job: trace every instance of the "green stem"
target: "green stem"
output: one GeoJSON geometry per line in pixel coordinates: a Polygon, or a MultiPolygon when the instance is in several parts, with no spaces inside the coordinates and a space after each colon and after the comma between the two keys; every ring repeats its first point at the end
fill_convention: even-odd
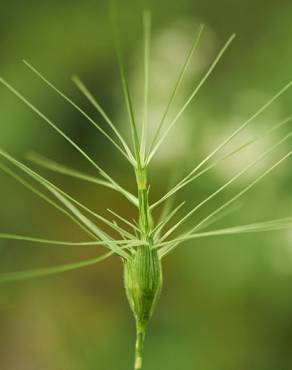
{"type": "Polygon", "coordinates": [[[148,200],[147,177],[147,167],[138,166],[136,170],[136,177],[138,190],[139,212],[139,221],[141,232],[141,239],[147,242],[147,244],[151,244],[151,240],[150,236],[151,232],[151,220],[150,209],[148,200]]]}
{"type": "MultiPolygon", "coordinates": [[[[149,204],[148,198],[147,179],[147,166],[143,167],[139,162],[135,171],[137,184],[139,207],[139,215],[140,235],[140,239],[146,244],[142,247],[150,251],[152,244],[152,223],[149,204]]],[[[141,322],[141,317],[136,317],[136,336],[135,353],[135,357],[134,370],[138,370],[142,369],[142,355],[144,344],[146,324],[145,322],[141,322]]],[[[147,264],[148,260],[147,258],[142,260],[147,264]]],[[[145,271],[145,266],[141,266],[142,271],[145,271]]],[[[143,252],[142,248],[140,252],[143,252]]]]}
{"type": "Polygon", "coordinates": [[[135,353],[135,357],[134,370],[138,370],[142,369],[142,354],[144,345],[145,333],[145,329],[143,328],[138,328],[137,326],[136,336],[135,353]]]}

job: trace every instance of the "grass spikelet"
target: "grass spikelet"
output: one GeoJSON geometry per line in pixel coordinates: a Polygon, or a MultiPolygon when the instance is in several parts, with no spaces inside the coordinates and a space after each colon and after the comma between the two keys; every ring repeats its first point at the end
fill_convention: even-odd
{"type": "Polygon", "coordinates": [[[171,236],[201,208],[219,194],[230,187],[241,177],[291,138],[292,131],[283,136],[224,183],[188,211],[183,214],[186,201],[176,204],[174,197],[179,191],[223,162],[236,155],[292,121],[292,115],[277,123],[260,137],[244,143],[228,153],[215,158],[217,154],[292,86],[292,80],[285,85],[202,160],[186,175],[157,200],[152,202],[150,197],[151,190],[148,178],[148,171],[151,161],[167,137],[169,132],[182,116],[211,74],[236,35],[230,37],[172,120],[167,123],[168,114],[182,84],[189,65],[194,56],[203,31],[203,26],[199,27],[184,62],[161,119],[157,124],[152,136],[153,140],[149,142],[147,126],[148,125],[151,29],[151,14],[147,10],[143,15],[144,46],[143,50],[144,76],[143,117],[141,124],[136,119],[125,68],[115,18],[113,17],[114,38],[123,93],[127,110],[132,143],[127,143],[118,128],[80,78],[73,76],[73,82],[79,90],[93,106],[107,125],[107,131],[71,99],[28,62],[24,61],[25,66],[69,104],[102,134],[130,165],[135,178],[136,194],[132,193],[123,187],[105,170],[97,163],[53,121],[20,92],[4,79],[0,77],[0,83],[36,114],[39,118],[53,129],[89,163],[96,172],[93,176],[35,153],[29,153],[28,160],[47,170],[100,186],[106,187],[127,199],[137,212],[137,217],[133,222],[127,219],[121,212],[108,209],[109,218],[102,216],[43,176],[12,156],[5,149],[0,149],[0,170],[60,212],[85,233],[86,238],[81,241],[72,241],[49,239],[38,236],[11,234],[1,230],[0,239],[49,247],[98,247],[105,252],[93,258],[62,265],[4,273],[0,273],[0,282],[4,283],[49,275],[78,269],[99,263],[112,256],[119,258],[124,267],[124,282],[126,295],[135,320],[136,336],[134,370],[142,369],[145,334],[159,298],[163,283],[162,263],[165,257],[185,242],[198,238],[215,237],[248,233],[269,232],[291,228],[292,224],[292,217],[205,231],[202,230],[235,209],[238,205],[237,201],[291,156],[292,151],[288,151],[233,196],[191,227],[174,236],[171,236]],[[153,217],[153,210],[164,204],[159,221],[153,217]],[[104,230],[104,226],[119,235],[118,239],[113,238],[111,233],[104,230]]]}

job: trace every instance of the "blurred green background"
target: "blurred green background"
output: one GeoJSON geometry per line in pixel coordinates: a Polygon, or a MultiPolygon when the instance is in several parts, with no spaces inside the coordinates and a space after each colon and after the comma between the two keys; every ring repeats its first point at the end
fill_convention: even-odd
{"type": "MultiPolygon", "coordinates": [[[[144,2],[124,0],[117,4],[126,65],[138,120],[141,116],[142,88],[142,47],[141,12],[144,7],[151,8],[153,20],[151,67],[150,128],[157,124],[199,23],[204,21],[206,29],[197,53],[193,60],[173,111],[179,108],[230,34],[237,32],[236,39],[212,75],[183,116],[154,161],[150,175],[151,199],[158,199],[168,187],[168,179],[176,173],[183,175],[287,82],[291,79],[292,4],[290,0],[224,1],[165,0],[144,2]]],[[[145,351],[145,369],[256,370],[292,369],[292,230],[271,233],[199,239],[179,248],[164,261],[164,290],[149,329],[145,351]]],[[[133,173],[107,141],[76,112],[29,71],[20,60],[27,59],[100,122],[100,118],[72,84],[70,76],[76,72],[87,84],[126,136],[129,129],[122,96],[106,1],[12,1],[1,1],[0,24],[0,74],[17,87],[74,139],[123,185],[134,191],[133,173]]],[[[77,271],[29,281],[1,285],[0,304],[0,370],[63,370],[132,369],[134,325],[123,290],[122,266],[116,257],[101,264],[77,271]]],[[[1,146],[22,160],[32,150],[93,175],[94,171],[70,146],[6,89],[0,87],[1,146]]],[[[0,231],[58,239],[83,240],[84,236],[72,223],[6,175],[0,173],[1,194],[0,231]]],[[[219,222],[214,228],[267,220],[291,215],[291,162],[287,161],[245,196],[236,211],[219,222]]],[[[0,241],[1,271],[9,271],[60,264],[94,256],[95,248],[48,248],[21,242],[0,241]]],[[[175,201],[188,199],[190,208],[216,189],[247,163],[256,158],[290,127],[286,127],[266,138],[229,162],[221,165],[183,190],[175,201]]],[[[129,218],[136,217],[135,211],[120,196],[102,188],[39,170],[63,188],[105,216],[109,207],[129,218]]],[[[265,112],[234,141],[234,147],[260,135],[291,112],[291,90],[265,112]]],[[[204,207],[192,220],[192,224],[224,202],[292,147],[289,142],[204,207]]]]}

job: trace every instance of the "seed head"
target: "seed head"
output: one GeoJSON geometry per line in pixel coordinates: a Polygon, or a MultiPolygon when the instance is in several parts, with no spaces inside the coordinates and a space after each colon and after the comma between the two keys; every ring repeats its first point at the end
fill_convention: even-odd
{"type": "Polygon", "coordinates": [[[162,272],[161,263],[157,251],[148,245],[146,245],[138,248],[133,257],[124,263],[124,280],[127,297],[132,310],[136,319],[137,331],[144,332],[146,326],[153,312],[156,303],[160,294],[162,286],[162,272]]]}

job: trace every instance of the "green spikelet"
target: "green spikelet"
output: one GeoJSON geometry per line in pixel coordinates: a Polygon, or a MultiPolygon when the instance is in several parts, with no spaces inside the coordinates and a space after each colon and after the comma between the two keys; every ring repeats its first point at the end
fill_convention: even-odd
{"type": "Polygon", "coordinates": [[[156,303],[160,294],[162,286],[162,272],[160,260],[157,251],[151,248],[149,245],[139,247],[136,253],[131,260],[125,262],[124,267],[124,279],[126,292],[128,300],[136,321],[137,338],[136,347],[136,352],[135,369],[140,369],[142,366],[142,356],[141,358],[146,327],[152,315],[156,303]]]}
{"type": "Polygon", "coordinates": [[[105,253],[86,260],[54,266],[11,272],[0,273],[0,283],[39,277],[77,269],[96,264],[114,255],[121,259],[124,269],[124,282],[126,295],[136,323],[136,338],[134,370],[142,370],[142,356],[146,330],[161,292],[163,281],[161,261],[182,243],[193,239],[218,236],[271,231],[291,228],[292,217],[245,225],[241,225],[201,232],[203,229],[225,216],[231,206],[292,155],[291,150],[277,160],[229,199],[225,201],[189,229],[174,237],[170,236],[207,203],[226,189],[285,142],[292,138],[292,130],[281,137],[258,157],[242,168],[229,179],[197,204],[193,204],[188,212],[177,219],[173,219],[185,201],[176,206],[171,203],[175,194],[202,175],[245,148],[292,121],[292,115],[288,116],[257,138],[242,144],[226,154],[220,152],[238,135],[272,104],[292,86],[292,80],[284,86],[217,146],[177,183],[156,201],[150,204],[149,197],[150,189],[147,178],[147,171],[152,159],[161,146],[171,129],[179,120],[208,78],[236,35],[231,36],[223,46],[203,76],[173,118],[168,122],[169,114],[201,36],[204,26],[199,27],[189,52],[180,72],[165,110],[153,133],[153,139],[149,142],[148,111],[149,68],[151,25],[150,12],[146,11],[143,16],[144,42],[144,83],[143,116],[140,126],[136,119],[119,41],[119,33],[114,15],[112,20],[119,67],[125,103],[128,114],[132,145],[128,144],[126,140],[93,95],[79,78],[73,77],[74,83],[108,125],[109,133],[76,103],[29,63],[24,61],[25,65],[50,88],[65,100],[105,137],[131,165],[135,173],[137,189],[137,197],[122,186],[53,121],[20,92],[1,77],[0,83],[7,88],[79,153],[97,171],[94,176],[84,173],[35,154],[29,156],[31,161],[51,171],[102,186],[117,192],[137,208],[137,221],[131,222],[114,211],[108,210],[116,218],[112,221],[99,214],[41,175],[0,148],[0,170],[12,178],[67,217],[91,239],[79,242],[58,240],[0,232],[0,239],[36,243],[51,246],[102,246],[106,249],[105,253]],[[165,207],[159,220],[152,219],[151,211],[163,202],[165,207]],[[110,227],[112,232],[118,233],[119,239],[115,238],[102,227],[110,227]],[[117,223],[116,219],[130,227],[130,231],[117,223]],[[24,174],[24,179],[18,172],[24,174]],[[171,226],[170,220],[175,221],[171,226]]]}
{"type": "Polygon", "coordinates": [[[142,353],[146,327],[151,317],[162,288],[162,273],[161,262],[156,248],[153,247],[152,230],[153,232],[153,224],[148,201],[147,178],[147,168],[139,166],[136,170],[136,177],[138,190],[139,210],[139,220],[140,238],[145,244],[136,249],[131,258],[125,261],[124,266],[124,279],[126,294],[136,322],[136,331],[137,335],[136,346],[135,369],[142,369],[142,353]]]}
{"type": "Polygon", "coordinates": [[[138,329],[144,330],[152,314],[156,302],[159,297],[162,285],[162,272],[160,260],[157,251],[147,246],[142,246],[138,248],[136,253],[132,259],[125,262],[124,271],[125,287],[130,306],[136,319],[138,329]]]}

